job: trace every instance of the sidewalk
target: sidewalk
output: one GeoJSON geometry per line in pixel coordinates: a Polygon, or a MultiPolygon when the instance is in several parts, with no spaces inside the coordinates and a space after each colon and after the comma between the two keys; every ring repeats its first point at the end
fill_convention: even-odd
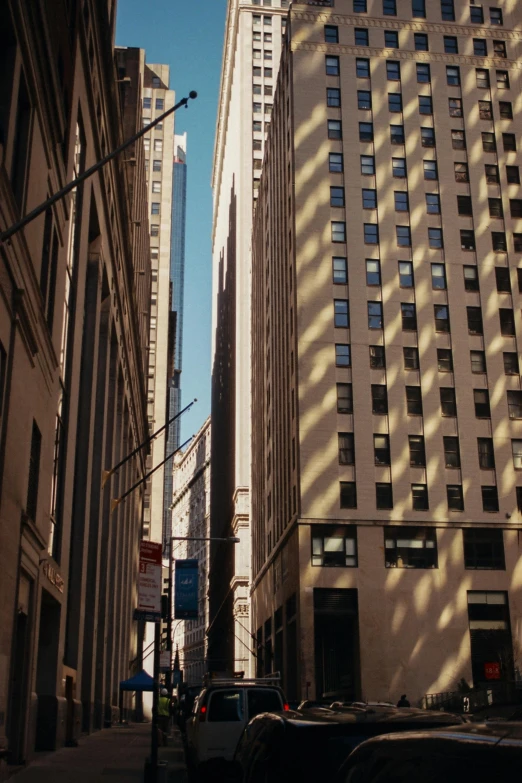
{"type": "MultiPolygon", "coordinates": [[[[62,748],[55,752],[40,754],[24,769],[12,776],[9,783],[89,783],[93,782],[106,783],[137,783],[143,781],[145,760],[150,753],[151,725],[147,724],[132,724],[128,727],[107,729],[81,738],[77,748],[62,748]]],[[[186,783],[187,777],[182,742],[178,731],[173,728],[168,747],[159,747],[159,760],[168,761],[169,783],[186,783]]]]}

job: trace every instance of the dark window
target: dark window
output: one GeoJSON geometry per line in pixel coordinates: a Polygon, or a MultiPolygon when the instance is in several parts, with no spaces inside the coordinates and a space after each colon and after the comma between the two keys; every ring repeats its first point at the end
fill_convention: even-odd
{"type": "Polygon", "coordinates": [[[448,98],[449,110],[449,115],[452,117],[459,117],[459,118],[463,116],[462,105],[462,100],[458,98],[448,98]]]}
{"type": "Polygon", "coordinates": [[[350,323],[349,316],[349,304],[348,300],[340,299],[334,299],[334,323],[335,327],[342,328],[349,328],[350,323]]]}
{"type": "Polygon", "coordinates": [[[454,0],[441,0],[441,14],[442,20],[447,21],[455,21],[455,15],[454,0]]]}
{"type": "Polygon", "coordinates": [[[377,197],[375,189],[362,189],[362,203],[364,209],[377,209],[377,197]]]}
{"type": "Polygon", "coordinates": [[[484,19],[482,6],[478,6],[474,4],[470,6],[470,22],[477,24],[484,24],[484,19]]]}
{"type": "Polygon", "coordinates": [[[492,247],[494,251],[499,252],[507,252],[507,247],[506,236],[504,232],[492,232],[492,247]]]}
{"type": "Polygon", "coordinates": [[[336,108],[341,106],[341,94],[339,88],[327,88],[327,106],[336,108]]]}
{"type": "Polygon", "coordinates": [[[443,247],[442,229],[436,228],[428,228],[428,234],[429,246],[432,248],[439,249],[443,247]]]}
{"type": "Polygon", "coordinates": [[[429,148],[435,147],[435,133],[433,128],[421,127],[421,143],[422,147],[429,148]]]}
{"type": "Polygon", "coordinates": [[[404,370],[419,370],[419,358],[418,349],[413,347],[403,347],[404,370]]]}
{"type": "Polygon", "coordinates": [[[354,437],[353,433],[338,433],[338,454],[339,464],[348,465],[355,465],[354,437]]]}
{"type": "Polygon", "coordinates": [[[519,293],[522,293],[522,268],[517,268],[517,275],[518,289],[519,293]]]}
{"type": "Polygon", "coordinates": [[[470,353],[470,357],[471,369],[472,373],[478,374],[482,374],[486,372],[486,367],[485,352],[480,350],[471,350],[470,353]]]}
{"type": "Polygon", "coordinates": [[[380,286],[381,284],[380,261],[377,259],[366,259],[366,284],[369,286],[380,286]]]}
{"type": "Polygon", "coordinates": [[[357,92],[358,104],[358,108],[361,110],[370,110],[372,106],[371,92],[366,90],[360,90],[357,92]]]}
{"type": "Polygon", "coordinates": [[[342,139],[342,122],[339,120],[328,120],[327,124],[328,132],[328,139],[335,139],[339,140],[342,139]]]}
{"type": "Polygon", "coordinates": [[[356,486],[355,482],[340,482],[340,508],[357,508],[357,503],[356,486]]]}
{"type": "Polygon", "coordinates": [[[509,415],[510,419],[522,419],[522,391],[507,391],[507,399],[509,415]]]}
{"type": "Polygon", "coordinates": [[[477,438],[478,455],[479,465],[481,469],[495,469],[495,460],[493,446],[493,439],[487,437],[485,438],[477,438]]]}
{"type": "Polygon", "coordinates": [[[473,391],[475,414],[476,418],[490,418],[491,416],[490,410],[489,391],[486,389],[474,389],[473,391]]]}
{"type": "Polygon", "coordinates": [[[382,303],[375,301],[371,301],[367,303],[368,313],[368,329],[383,329],[383,320],[382,303]]]}
{"type": "Polygon", "coordinates": [[[345,204],[344,187],[336,186],[330,186],[330,206],[335,207],[344,207],[345,204]]]}
{"type": "Polygon", "coordinates": [[[404,158],[392,158],[392,169],[393,177],[398,178],[406,178],[406,162],[404,158]]]}
{"type": "Polygon", "coordinates": [[[428,214],[440,214],[441,209],[440,208],[440,196],[437,194],[426,194],[426,208],[428,214]]]}
{"type": "Polygon", "coordinates": [[[511,102],[499,101],[499,110],[500,118],[512,120],[513,116],[512,104],[511,102]]]}
{"type": "Polygon", "coordinates": [[[400,93],[392,93],[388,95],[388,107],[390,112],[395,113],[400,113],[402,110],[402,98],[400,93]]]}
{"type": "Polygon", "coordinates": [[[517,509],[520,515],[521,513],[522,515],[522,487],[515,487],[516,491],[517,509]]]}
{"type": "Polygon", "coordinates": [[[341,367],[351,367],[351,356],[350,345],[346,344],[335,344],[336,366],[341,367]]]}
{"type": "Polygon", "coordinates": [[[411,231],[409,226],[396,226],[397,245],[400,247],[411,247],[411,231]]]}
{"type": "Polygon", "coordinates": [[[434,305],[434,309],[435,327],[436,332],[443,332],[450,333],[449,311],[447,305],[434,305]]]}
{"type": "Polygon", "coordinates": [[[241,690],[231,690],[215,691],[211,694],[208,716],[209,722],[238,722],[242,720],[242,715],[244,710],[243,703],[243,695],[241,690]]]}
{"type": "Polygon", "coordinates": [[[29,459],[28,482],[25,514],[34,522],[36,522],[38,499],[41,446],[42,438],[39,428],[33,420],[30,452],[29,459]]]}
{"type": "Polygon", "coordinates": [[[451,349],[437,349],[438,372],[453,372],[453,364],[452,353],[451,349]]]}
{"type": "Polygon", "coordinates": [[[366,175],[375,175],[375,162],[373,156],[364,156],[364,155],[360,157],[361,163],[361,174],[366,175]]]}
{"type": "Polygon", "coordinates": [[[493,43],[494,57],[505,59],[507,56],[506,44],[505,41],[494,40],[493,43]]]}
{"type": "Polygon", "coordinates": [[[510,184],[520,184],[520,180],[519,167],[517,166],[506,166],[506,170],[507,182],[510,184]]]}
{"type": "Polygon", "coordinates": [[[379,238],[378,225],[373,223],[364,223],[364,240],[365,244],[379,244],[379,238]]]}
{"type": "Polygon", "coordinates": [[[446,76],[447,84],[451,86],[460,86],[460,68],[457,66],[446,66],[446,76]]]}
{"type": "Polygon", "coordinates": [[[369,59],[363,58],[356,58],[356,76],[359,78],[370,78],[370,66],[369,59]]]}
{"type": "Polygon", "coordinates": [[[457,37],[451,36],[444,36],[444,49],[445,53],[458,54],[458,41],[457,37]]]}
{"type": "Polygon", "coordinates": [[[489,213],[491,217],[503,218],[503,214],[502,199],[500,198],[488,198],[489,213]]]}
{"type": "Polygon", "coordinates": [[[337,412],[339,413],[348,414],[353,412],[352,384],[344,383],[337,383],[337,412]]]}
{"type": "Polygon", "coordinates": [[[405,331],[415,331],[417,328],[416,307],[414,303],[401,303],[401,307],[402,329],[405,331]]]}
{"type": "Polygon", "coordinates": [[[486,39],[479,38],[477,39],[473,39],[473,45],[474,55],[476,56],[487,57],[487,43],[486,39]]]}
{"type": "Polygon", "coordinates": [[[392,483],[376,483],[376,509],[393,509],[393,500],[392,483]]]}
{"type": "Polygon", "coordinates": [[[396,0],[383,0],[383,15],[389,15],[396,16],[397,14],[396,0]]]}
{"type": "Polygon", "coordinates": [[[498,495],[498,491],[496,486],[481,486],[483,510],[487,512],[499,512],[498,495]]]}
{"type": "Polygon", "coordinates": [[[389,436],[385,434],[374,434],[373,438],[374,440],[374,457],[375,465],[382,466],[390,466],[390,449],[389,436]]]}
{"type": "Polygon", "coordinates": [[[465,132],[462,130],[451,130],[452,144],[452,148],[460,150],[466,149],[466,141],[465,132]]]}
{"type": "Polygon", "coordinates": [[[419,62],[416,66],[417,82],[420,83],[430,83],[431,79],[430,64],[419,64],[419,62]]]}
{"type": "Polygon", "coordinates": [[[428,39],[428,35],[421,33],[414,33],[414,44],[415,50],[420,51],[429,51],[428,39]]]}
{"type": "Polygon", "coordinates": [[[503,145],[504,151],[516,151],[516,138],[515,134],[509,133],[503,133],[502,135],[503,145]]]}
{"type": "Polygon", "coordinates": [[[370,368],[375,369],[382,369],[386,367],[385,360],[385,349],[383,346],[371,345],[369,347],[370,368]]]}
{"type": "MultiPolygon", "coordinates": [[[[436,532],[434,528],[393,527],[389,526],[384,529],[385,545],[385,564],[387,568],[413,568],[424,569],[437,567],[437,551],[436,532]]],[[[413,508],[423,510],[427,509],[427,490],[426,485],[412,485],[413,508]],[[420,490],[421,486],[425,491],[425,505],[415,505],[416,496],[420,497],[420,490]]]]}
{"type": "Polygon", "coordinates": [[[419,386],[406,386],[406,393],[407,411],[408,415],[423,415],[423,409],[421,387],[419,386]]]}
{"type": "Polygon", "coordinates": [[[312,527],[312,565],[326,567],[357,567],[357,535],[355,527],[333,527],[320,525],[312,527]]]}
{"type": "Polygon", "coordinates": [[[498,292],[511,293],[510,273],[508,267],[495,267],[496,288],[498,292]]]}
{"type": "Polygon", "coordinates": [[[426,18],[426,0],[412,0],[412,16],[415,18],[426,18]]]}
{"type": "MultiPolygon", "coordinates": [[[[475,266],[463,266],[465,291],[479,291],[479,286],[478,271],[475,266]]],[[[468,313],[468,329],[469,327],[469,319],[470,317],[468,313]]],[[[472,314],[473,319],[476,314],[472,314]]],[[[482,331],[477,333],[482,334],[482,331]]]]}
{"type": "Polygon", "coordinates": [[[495,184],[499,183],[499,170],[497,165],[485,165],[485,172],[486,180],[487,184],[495,184]]]}
{"type": "Polygon", "coordinates": [[[371,384],[372,408],[372,413],[382,415],[384,415],[388,413],[387,389],[385,385],[381,385],[371,384]]]}
{"type": "Polygon", "coordinates": [[[505,336],[515,336],[515,328],[514,313],[512,309],[508,308],[499,308],[499,314],[501,334],[505,336]]]}
{"type": "Polygon", "coordinates": [[[367,11],[367,0],[353,0],[353,12],[356,13],[366,13],[367,11]]]}
{"type": "Polygon", "coordinates": [[[468,164],[464,162],[454,162],[454,168],[455,178],[456,182],[469,182],[469,175],[468,164]]]}
{"type": "Polygon", "coordinates": [[[393,31],[385,30],[384,35],[384,43],[386,48],[399,49],[399,43],[398,32],[393,31]]]}
{"type": "Polygon", "coordinates": [[[409,206],[408,195],[407,191],[394,191],[394,197],[395,211],[402,212],[409,212],[409,206]]]}
{"type": "Polygon", "coordinates": [[[390,125],[390,139],[392,144],[404,144],[404,127],[401,125],[390,125]]]}
{"type": "Polygon", "coordinates": [[[460,511],[464,511],[463,489],[461,485],[447,485],[447,501],[449,510],[460,511]]]}
{"type": "Polygon", "coordinates": [[[479,100],[479,115],[480,119],[487,120],[492,120],[493,116],[492,115],[492,103],[489,101],[479,100]]]}
{"type": "Polygon", "coordinates": [[[489,71],[490,70],[486,69],[476,68],[476,84],[477,88],[482,89],[489,89],[490,85],[489,71]]]}
{"type": "Polygon", "coordinates": [[[339,56],[327,55],[325,59],[325,66],[327,75],[331,75],[338,76],[340,72],[339,63],[339,56]]]}
{"type": "Polygon", "coordinates": [[[518,218],[522,217],[522,199],[510,199],[510,213],[512,218],[518,218]]]}
{"type": "Polygon", "coordinates": [[[470,306],[466,308],[467,314],[468,330],[470,334],[483,335],[483,330],[482,313],[480,307],[474,307],[470,306]]]}
{"type": "Polygon", "coordinates": [[[515,470],[522,470],[522,440],[518,439],[512,439],[511,442],[512,448],[513,466],[515,470]]]}
{"type": "Polygon", "coordinates": [[[513,234],[514,246],[514,251],[518,253],[522,253],[522,233],[515,233],[513,234]]]}
{"type": "Polygon", "coordinates": [[[445,468],[460,468],[461,464],[460,455],[459,441],[458,437],[450,436],[445,436],[443,439],[445,463],[445,468]]]}
{"type": "Polygon", "coordinates": [[[472,201],[470,196],[457,196],[458,214],[462,216],[472,216],[472,201]]]}
{"type": "Polygon", "coordinates": [[[469,528],[463,530],[464,555],[465,569],[505,570],[505,566],[503,530],[480,528],[469,528]]]}
{"type": "Polygon", "coordinates": [[[359,137],[360,141],[373,141],[374,136],[373,127],[373,123],[369,122],[359,122],[359,137]]]}
{"type": "Polygon", "coordinates": [[[494,133],[488,132],[482,132],[481,137],[482,135],[482,144],[484,152],[496,152],[496,141],[494,133]]]}
{"type": "Polygon", "coordinates": [[[437,180],[438,178],[437,162],[432,160],[423,160],[424,180],[437,180]]]}
{"type": "Polygon", "coordinates": [[[347,284],[347,261],[346,257],[333,257],[332,261],[333,263],[333,282],[336,284],[347,284]]]}
{"type": "Polygon", "coordinates": [[[367,29],[359,28],[354,28],[355,46],[369,46],[369,32],[367,29]]]}
{"type": "Polygon", "coordinates": [[[519,375],[519,367],[518,354],[515,352],[503,352],[504,373],[507,375],[519,375]]]}
{"type": "Polygon", "coordinates": [[[340,153],[329,153],[329,172],[343,172],[343,155],[340,153]]]}
{"type": "Polygon", "coordinates": [[[429,509],[427,484],[411,484],[412,494],[412,506],[413,510],[427,510],[429,509]]]}
{"type": "Polygon", "coordinates": [[[473,230],[460,230],[460,239],[461,249],[467,251],[474,251],[476,246],[475,245],[475,235],[473,230]]]}
{"type": "Polygon", "coordinates": [[[401,77],[400,67],[400,63],[396,61],[387,61],[386,65],[387,79],[390,80],[395,80],[399,81],[401,77]]]}
{"type": "Polygon", "coordinates": [[[444,387],[440,389],[440,396],[442,417],[456,417],[457,413],[455,391],[453,387],[444,387]]]}
{"type": "Polygon", "coordinates": [[[332,43],[339,43],[339,36],[338,27],[333,25],[324,25],[324,38],[325,42],[332,43]]]}
{"type": "Polygon", "coordinates": [[[510,85],[509,76],[508,72],[503,70],[496,70],[497,89],[509,89],[510,85]]]}
{"type": "Polygon", "coordinates": [[[432,100],[430,96],[419,96],[419,113],[422,115],[430,115],[433,113],[432,100]]]}
{"type": "Polygon", "coordinates": [[[402,261],[398,261],[399,273],[399,282],[401,288],[412,288],[414,283],[413,274],[413,266],[412,262],[402,261]]]}

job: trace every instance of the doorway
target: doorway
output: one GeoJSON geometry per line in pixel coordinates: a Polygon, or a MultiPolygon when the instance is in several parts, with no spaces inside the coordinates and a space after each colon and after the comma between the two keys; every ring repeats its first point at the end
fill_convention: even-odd
{"type": "Polygon", "coordinates": [[[357,589],[314,589],[314,630],[316,698],[341,698],[348,701],[357,699],[360,687],[359,642],[357,600],[357,589]]]}
{"type": "Polygon", "coordinates": [[[13,659],[14,665],[12,675],[9,728],[10,742],[10,763],[17,764],[25,764],[25,753],[28,695],[28,671],[30,651],[30,624],[29,619],[31,602],[32,584],[28,578],[21,574],[18,595],[18,609],[16,619],[13,659]]]}

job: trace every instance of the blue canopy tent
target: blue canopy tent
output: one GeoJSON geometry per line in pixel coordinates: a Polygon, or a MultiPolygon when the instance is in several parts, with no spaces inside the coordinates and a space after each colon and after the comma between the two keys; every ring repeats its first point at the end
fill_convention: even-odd
{"type": "Polygon", "coordinates": [[[122,723],[123,709],[123,691],[131,691],[139,693],[148,692],[153,692],[155,685],[154,679],[144,670],[142,670],[132,677],[126,680],[120,681],[120,723],[122,723]]]}

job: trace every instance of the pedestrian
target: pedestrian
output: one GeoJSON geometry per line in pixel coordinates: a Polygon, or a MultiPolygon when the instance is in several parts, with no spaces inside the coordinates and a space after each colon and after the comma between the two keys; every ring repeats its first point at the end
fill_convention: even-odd
{"type": "Polygon", "coordinates": [[[168,691],[166,688],[161,688],[160,695],[158,702],[158,727],[161,733],[162,739],[162,743],[165,747],[167,744],[167,738],[169,733],[170,719],[170,699],[168,691]]]}
{"type": "Polygon", "coordinates": [[[397,708],[410,707],[410,703],[407,698],[406,694],[403,694],[397,704],[397,708]]]}

